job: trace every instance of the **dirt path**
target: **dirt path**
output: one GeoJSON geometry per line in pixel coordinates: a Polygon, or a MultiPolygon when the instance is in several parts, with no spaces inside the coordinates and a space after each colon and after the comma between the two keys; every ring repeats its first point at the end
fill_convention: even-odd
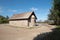
{"type": "Polygon", "coordinates": [[[39,34],[47,32],[51,32],[52,30],[50,29],[55,28],[53,26],[45,24],[43,26],[41,23],[40,27],[32,28],[18,28],[7,25],[3,24],[0,24],[0,40],[33,40],[33,38],[37,36],[39,34]]]}

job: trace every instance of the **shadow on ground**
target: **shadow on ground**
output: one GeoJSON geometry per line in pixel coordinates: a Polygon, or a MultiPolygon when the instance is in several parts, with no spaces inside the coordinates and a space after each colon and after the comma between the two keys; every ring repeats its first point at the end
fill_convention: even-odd
{"type": "Polygon", "coordinates": [[[54,31],[50,32],[49,32],[37,35],[33,40],[60,40],[60,28],[51,29],[54,31]]]}

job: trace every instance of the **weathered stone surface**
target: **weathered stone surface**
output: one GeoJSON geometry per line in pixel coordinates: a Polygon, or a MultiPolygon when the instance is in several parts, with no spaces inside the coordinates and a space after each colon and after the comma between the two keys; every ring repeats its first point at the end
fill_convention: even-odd
{"type": "MultiPolygon", "coordinates": [[[[23,17],[23,14],[22,15],[19,15],[19,17],[18,18],[20,17],[20,18],[22,18],[22,19],[15,19],[16,14],[13,19],[10,18],[9,24],[13,26],[17,26],[17,27],[34,27],[36,22],[36,20],[37,19],[35,15],[34,12],[30,12],[30,14],[28,13],[29,14],[29,17],[27,19],[26,18],[22,18],[23,17]]],[[[26,13],[25,13],[26,16],[26,13]]],[[[18,15],[17,16],[18,16],[18,15]]]]}

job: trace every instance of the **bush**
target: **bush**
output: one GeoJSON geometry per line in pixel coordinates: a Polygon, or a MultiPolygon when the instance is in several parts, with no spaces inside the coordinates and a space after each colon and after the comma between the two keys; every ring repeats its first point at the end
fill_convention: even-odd
{"type": "Polygon", "coordinates": [[[3,23],[8,23],[9,21],[8,20],[8,16],[6,17],[0,15],[0,24],[3,23]]]}

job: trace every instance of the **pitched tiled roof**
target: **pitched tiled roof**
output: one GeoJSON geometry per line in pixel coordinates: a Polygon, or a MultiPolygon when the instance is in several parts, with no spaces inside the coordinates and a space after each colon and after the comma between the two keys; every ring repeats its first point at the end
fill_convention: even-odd
{"type": "Polygon", "coordinates": [[[30,15],[34,12],[24,12],[26,13],[15,14],[10,18],[8,19],[25,19],[30,17],[30,15]]]}

